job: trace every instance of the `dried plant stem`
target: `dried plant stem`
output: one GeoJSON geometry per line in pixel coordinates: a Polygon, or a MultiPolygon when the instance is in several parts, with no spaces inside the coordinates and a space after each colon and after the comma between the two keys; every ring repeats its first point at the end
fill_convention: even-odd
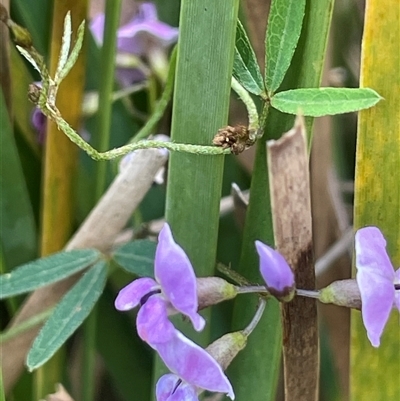
{"type": "MultiPolygon", "coordinates": [[[[164,152],[154,149],[148,149],[137,152],[123,171],[118,175],[109,189],[103,196],[75,235],[67,245],[66,249],[74,249],[90,247],[105,251],[112,245],[121,230],[150,187],[158,170],[165,162],[167,157],[164,152]]],[[[36,326],[17,337],[1,344],[0,354],[2,358],[2,365],[4,373],[4,386],[6,392],[10,390],[22,372],[28,350],[40,327],[36,326]]],[[[80,276],[76,275],[65,280],[35,291],[29,297],[13,320],[10,327],[13,327],[55,305],[60,299],[76,282],[80,276]]]]}

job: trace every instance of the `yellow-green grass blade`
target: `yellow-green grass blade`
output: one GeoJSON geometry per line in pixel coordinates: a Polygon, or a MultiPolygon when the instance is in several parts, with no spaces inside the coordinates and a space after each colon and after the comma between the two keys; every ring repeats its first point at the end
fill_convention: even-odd
{"type": "MultiPolygon", "coordinates": [[[[388,244],[387,248],[396,269],[400,264],[400,112],[399,104],[400,82],[400,56],[399,52],[400,34],[400,8],[397,0],[367,0],[362,54],[360,86],[374,88],[384,99],[378,105],[359,114],[358,137],[356,163],[354,223],[356,228],[368,225],[376,225],[383,231],[388,244]]],[[[352,315],[351,334],[351,350],[350,397],[351,401],[368,400],[384,401],[400,399],[400,365],[399,361],[400,349],[400,333],[397,313],[393,312],[381,339],[381,346],[377,349],[373,348],[368,340],[359,312],[354,311],[352,315]]]]}

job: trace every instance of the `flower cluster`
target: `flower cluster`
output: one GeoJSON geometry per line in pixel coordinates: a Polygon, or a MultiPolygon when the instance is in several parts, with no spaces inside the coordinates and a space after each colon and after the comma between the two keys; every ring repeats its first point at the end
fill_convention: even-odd
{"type": "MultiPolygon", "coordinates": [[[[117,79],[123,87],[128,86],[135,82],[141,81],[145,79],[145,74],[143,68],[139,68],[139,62],[138,57],[145,57],[152,60],[155,56],[160,56],[163,50],[176,42],[178,37],[178,29],[170,26],[158,20],[157,11],[155,5],[151,3],[141,3],[138,8],[138,12],[129,22],[118,29],[117,36],[117,51],[127,62],[125,66],[120,66],[117,70],[117,79]]],[[[104,14],[100,14],[91,21],[90,28],[94,38],[99,45],[102,45],[105,19],[104,14]]]]}
{"type": "Polygon", "coordinates": [[[173,374],[169,374],[161,377],[157,384],[157,401],[189,400],[194,401],[198,400],[197,394],[201,389],[228,394],[233,400],[234,396],[232,387],[221,367],[212,356],[177,330],[167,317],[172,314],[181,313],[190,319],[195,329],[200,332],[204,327],[205,321],[198,313],[198,304],[195,274],[186,253],[174,240],[169,225],[165,224],[159,235],[155,258],[155,280],[151,278],[139,278],[122,289],[116,298],[115,305],[118,310],[125,311],[140,305],[136,323],[139,336],[156,351],[173,374]]]}
{"type": "MultiPolygon", "coordinates": [[[[120,291],[114,304],[118,310],[125,311],[140,306],[136,323],[139,336],[155,350],[172,373],[162,376],[156,386],[157,401],[198,401],[198,394],[203,390],[225,393],[234,400],[233,389],[221,366],[226,368],[227,362],[213,349],[213,345],[204,350],[177,330],[167,316],[180,313],[186,316],[198,332],[205,327],[205,319],[198,313],[199,303],[204,295],[196,286],[204,279],[204,285],[214,291],[217,285],[215,303],[234,297],[238,292],[237,288],[221,279],[215,278],[197,279],[189,259],[183,249],[175,242],[169,225],[165,224],[159,235],[154,264],[155,279],[147,277],[135,280],[120,291]]],[[[364,324],[369,338],[373,346],[379,346],[380,337],[391,310],[395,306],[400,309],[400,295],[394,285],[400,278],[400,269],[395,272],[386,251],[386,241],[377,227],[365,227],[356,233],[355,240],[357,275],[356,280],[347,280],[336,282],[320,292],[311,291],[320,295],[320,300],[353,307],[361,307],[364,324]]],[[[266,289],[280,301],[287,302],[292,299],[296,290],[294,273],[282,255],[277,251],[257,240],[255,244],[260,260],[260,272],[266,283],[266,289]]],[[[216,341],[225,347],[229,337],[231,359],[245,344],[246,338],[241,331],[242,338],[236,340],[237,334],[231,333],[216,341]]]]}
{"type": "MultiPolygon", "coordinates": [[[[176,42],[178,37],[178,29],[170,26],[158,20],[157,11],[155,5],[151,3],[141,3],[138,8],[138,13],[126,24],[120,27],[117,32],[117,48],[118,54],[127,62],[122,62],[123,65],[119,66],[116,71],[116,76],[118,81],[123,88],[146,79],[146,69],[139,57],[145,57],[153,61],[153,68],[166,70],[166,62],[165,51],[168,47],[176,42]]],[[[43,144],[46,125],[46,118],[39,108],[35,107],[32,113],[31,119],[31,123],[38,133],[38,142],[43,144]]],[[[104,14],[99,14],[90,22],[90,29],[93,36],[98,45],[102,45],[105,19],[104,14]]]]}

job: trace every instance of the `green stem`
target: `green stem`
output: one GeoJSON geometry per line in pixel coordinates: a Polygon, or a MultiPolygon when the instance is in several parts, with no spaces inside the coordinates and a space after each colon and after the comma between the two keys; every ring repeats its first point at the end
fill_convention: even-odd
{"type": "Polygon", "coordinates": [[[5,394],[3,382],[3,376],[1,366],[0,367],[0,401],[6,401],[5,396],[5,394]]]}
{"type": "Polygon", "coordinates": [[[16,337],[21,334],[42,323],[46,321],[53,311],[53,307],[46,310],[26,320],[6,331],[0,334],[0,342],[5,342],[11,339],[16,337]]]}
{"type": "MultiPolygon", "coordinates": [[[[101,78],[99,90],[98,130],[98,135],[96,139],[96,146],[100,152],[104,152],[109,146],[111,118],[112,104],[112,96],[114,84],[115,63],[116,49],[116,38],[119,21],[122,0],[108,0],[106,3],[105,22],[103,47],[101,51],[101,59],[105,61],[101,64],[101,78]]],[[[107,164],[103,162],[96,164],[96,199],[99,199],[103,192],[106,185],[107,164]]]]}
{"type": "Polygon", "coordinates": [[[137,142],[149,136],[153,132],[156,125],[163,115],[168,104],[171,98],[174,85],[175,74],[177,53],[177,47],[175,47],[171,55],[168,74],[164,90],[160,98],[156,104],[154,108],[153,112],[150,118],[145,125],[131,140],[130,143],[137,142]]]}
{"type": "MultiPolygon", "coordinates": [[[[104,33],[101,54],[102,61],[101,78],[99,90],[98,129],[97,146],[100,151],[104,151],[109,148],[113,92],[114,84],[116,51],[117,33],[119,23],[122,0],[107,0],[106,4],[104,33]]],[[[97,307],[94,307],[89,317],[83,325],[84,338],[83,336],[84,350],[83,354],[82,369],[83,382],[81,399],[84,401],[94,401],[95,376],[94,378],[96,348],[95,344],[97,325],[97,307]]],[[[96,164],[96,176],[95,197],[97,201],[102,195],[106,187],[107,167],[108,165],[105,161],[101,161],[96,164]]]]}
{"type": "Polygon", "coordinates": [[[248,128],[250,132],[250,138],[254,141],[260,137],[260,133],[262,137],[262,132],[260,128],[259,118],[256,106],[252,98],[245,88],[232,76],[231,86],[232,88],[240,98],[244,104],[247,110],[249,122],[248,128]]]}

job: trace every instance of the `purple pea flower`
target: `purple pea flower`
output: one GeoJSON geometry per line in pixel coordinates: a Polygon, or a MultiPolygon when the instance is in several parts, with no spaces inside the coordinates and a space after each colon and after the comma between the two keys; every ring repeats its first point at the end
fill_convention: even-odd
{"type": "MultiPolygon", "coordinates": [[[[140,304],[142,305],[138,317],[143,314],[149,314],[143,318],[152,320],[152,311],[145,312],[148,306],[146,304],[152,299],[156,301],[157,305],[151,306],[157,310],[157,314],[164,314],[164,310],[170,314],[179,312],[189,317],[195,329],[199,331],[204,328],[205,322],[203,318],[197,313],[198,305],[196,281],[196,277],[189,259],[183,249],[174,241],[171,230],[167,222],[159,234],[159,240],[156,251],[155,258],[155,280],[151,278],[140,278],[134,281],[122,289],[119,293],[115,301],[115,306],[117,310],[125,311],[133,308],[140,304]]],[[[160,319],[164,319],[163,315],[160,319]]]]}
{"type": "MultiPolygon", "coordinates": [[[[165,49],[176,42],[178,37],[178,29],[170,26],[158,20],[157,11],[155,5],[151,3],[141,3],[139,7],[138,13],[126,24],[120,27],[117,34],[117,46],[118,52],[142,57],[146,56],[149,57],[153,54],[158,54],[160,49],[165,49]]],[[[117,77],[122,86],[128,86],[135,82],[145,79],[145,74],[139,68],[117,68],[117,77]]],[[[90,28],[97,43],[101,45],[103,40],[104,24],[105,18],[104,14],[100,14],[91,21],[90,28]]]]}
{"type": "Polygon", "coordinates": [[[141,306],[137,316],[136,325],[139,336],[155,350],[156,350],[165,364],[177,377],[176,381],[181,380],[185,383],[177,392],[170,388],[167,384],[159,386],[159,392],[158,401],[165,400],[196,400],[196,398],[177,398],[184,394],[193,396],[197,393],[197,389],[206,389],[212,391],[228,393],[231,398],[234,398],[231,385],[217,361],[203,349],[179,332],[168,319],[168,314],[180,312],[189,317],[195,329],[202,330],[206,322],[197,312],[198,307],[196,278],[190,262],[185,252],[174,240],[169,225],[166,223],[160,233],[155,258],[155,280],[151,278],[139,278],[122,289],[115,300],[115,307],[119,310],[125,311],[133,308],[140,304],[141,306]]]}
{"type": "Polygon", "coordinates": [[[175,330],[175,335],[168,341],[163,343],[157,344],[155,348],[166,365],[174,374],[163,375],[158,381],[156,389],[157,401],[198,401],[197,394],[203,389],[208,391],[225,393],[232,399],[234,399],[234,393],[231,385],[218,362],[205,350],[182,335],[179,331],[175,330]]]}
{"type": "Polygon", "coordinates": [[[159,379],[156,386],[156,395],[157,401],[198,401],[198,396],[195,387],[182,381],[179,377],[174,374],[166,374],[159,379]]]}
{"type": "Polygon", "coordinates": [[[277,251],[265,244],[259,241],[255,241],[255,245],[260,258],[260,271],[270,293],[280,300],[285,302],[289,301],[293,298],[295,286],[294,273],[282,255],[277,251]]]}
{"type": "Polygon", "coordinates": [[[400,311],[400,292],[395,290],[394,283],[400,281],[400,268],[395,272],[392,264],[386,250],[386,241],[380,230],[376,227],[371,226],[359,229],[356,233],[355,238],[356,266],[357,270],[356,278],[360,291],[362,304],[361,309],[363,321],[369,340],[374,347],[380,346],[380,338],[393,306],[396,306],[400,311]]]}

